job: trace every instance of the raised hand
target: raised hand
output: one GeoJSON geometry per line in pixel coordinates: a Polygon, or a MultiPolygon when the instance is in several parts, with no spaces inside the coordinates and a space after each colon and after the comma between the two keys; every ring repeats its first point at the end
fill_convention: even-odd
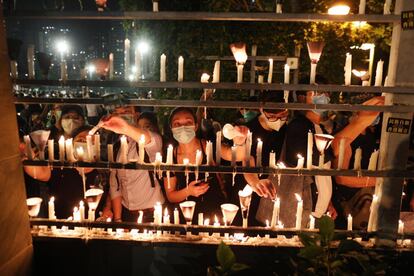
{"type": "Polygon", "coordinates": [[[206,193],[209,188],[209,187],[208,183],[198,181],[194,180],[195,181],[190,182],[188,186],[189,194],[190,195],[196,197],[198,197],[203,194],[206,193]]]}

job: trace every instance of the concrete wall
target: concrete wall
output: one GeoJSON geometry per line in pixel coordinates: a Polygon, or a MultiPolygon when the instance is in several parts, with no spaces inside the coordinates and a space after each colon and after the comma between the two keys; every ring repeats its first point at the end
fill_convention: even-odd
{"type": "Polygon", "coordinates": [[[0,5],[0,82],[0,275],[29,275],[32,260],[33,250],[26,204],[26,199],[24,182],[20,157],[18,150],[18,134],[16,116],[12,95],[8,55],[6,43],[6,36],[1,4],[0,5]]]}

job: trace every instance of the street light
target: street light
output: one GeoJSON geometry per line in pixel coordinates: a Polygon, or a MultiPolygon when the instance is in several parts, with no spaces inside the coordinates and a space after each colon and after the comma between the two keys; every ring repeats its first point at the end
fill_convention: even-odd
{"type": "Polygon", "coordinates": [[[87,67],[88,72],[89,74],[89,78],[92,79],[92,77],[93,73],[97,70],[96,69],[95,65],[91,64],[90,63],[87,67]]]}
{"type": "Polygon", "coordinates": [[[139,50],[141,54],[142,55],[147,54],[145,53],[149,52],[150,48],[149,43],[145,41],[140,41],[139,43],[138,41],[137,47],[139,50]]]}
{"type": "Polygon", "coordinates": [[[146,63],[145,65],[144,55],[149,52],[150,48],[149,43],[145,41],[140,41],[136,44],[135,53],[135,71],[133,72],[136,76],[136,80],[143,79],[144,79],[144,74],[145,70],[141,70],[141,67],[145,68],[146,63]]]}
{"type": "Polygon", "coordinates": [[[62,61],[65,53],[66,55],[69,51],[69,47],[70,49],[68,42],[65,40],[60,40],[56,42],[56,49],[61,55],[62,61]]]}
{"type": "Polygon", "coordinates": [[[350,7],[348,5],[341,3],[339,3],[328,9],[328,14],[331,15],[345,15],[349,14],[350,10],[350,7]]]}

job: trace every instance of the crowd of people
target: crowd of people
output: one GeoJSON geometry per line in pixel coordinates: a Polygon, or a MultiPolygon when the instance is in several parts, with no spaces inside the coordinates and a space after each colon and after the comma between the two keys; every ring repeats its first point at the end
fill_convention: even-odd
{"type": "MultiPolygon", "coordinates": [[[[270,152],[275,152],[278,161],[283,161],[286,166],[295,168],[299,153],[306,157],[309,131],[315,134],[331,134],[334,138],[332,146],[326,150],[324,168],[334,168],[338,167],[339,141],[345,139],[345,156],[342,169],[351,169],[356,148],[362,148],[362,168],[366,170],[372,150],[379,148],[378,127],[381,113],[362,110],[344,117],[348,122],[337,125],[326,110],[309,110],[292,113],[284,109],[250,109],[240,108],[240,118],[235,122],[216,121],[202,109],[197,111],[186,107],[177,107],[171,111],[167,124],[160,128],[155,112],[134,106],[120,106],[108,111],[100,107],[73,105],[58,105],[48,106],[30,105],[17,107],[22,159],[27,158],[23,136],[35,130],[50,129],[50,138],[57,142],[60,136],[73,139],[75,147],[86,146],[86,137],[92,126],[87,122],[102,122],[100,133],[102,149],[102,159],[106,158],[106,144],[113,144],[115,161],[120,161],[120,136],[125,135],[128,141],[127,155],[129,160],[138,159],[138,143],[141,136],[145,136],[145,162],[155,162],[156,152],[163,152],[162,156],[167,156],[167,145],[173,145],[173,162],[181,165],[186,158],[192,164],[196,164],[197,152],[201,153],[205,165],[207,141],[216,142],[215,135],[224,123],[232,123],[240,134],[230,140],[223,138],[221,145],[221,158],[220,165],[229,166],[232,159],[232,146],[236,147],[236,163],[241,166],[254,165],[256,161],[256,142],[258,138],[263,142],[261,166],[269,166],[270,152]],[[251,156],[245,156],[246,137],[249,130],[252,134],[251,156]]],[[[105,191],[97,211],[97,218],[136,222],[139,214],[143,213],[143,222],[153,222],[154,205],[158,202],[174,210],[180,202],[188,200],[197,201],[195,213],[203,212],[205,217],[213,220],[212,216],[221,214],[220,205],[225,202],[239,205],[238,191],[248,184],[252,187],[253,193],[249,217],[249,226],[265,225],[266,220],[271,220],[274,199],[278,197],[281,203],[280,220],[287,227],[295,227],[296,193],[303,199],[303,214],[302,227],[306,227],[309,221],[309,215],[318,218],[327,213],[335,219],[338,228],[346,227],[346,218],[350,213],[354,218],[354,229],[364,229],[367,225],[375,178],[364,177],[283,175],[279,177],[253,174],[236,175],[234,181],[231,174],[210,173],[207,178],[202,172],[198,177],[191,173],[188,180],[184,172],[171,172],[168,178],[151,170],[134,170],[120,169],[102,170],[90,168],[57,168],[24,166],[27,197],[40,196],[45,204],[51,196],[55,196],[56,217],[63,220],[72,215],[73,208],[83,199],[83,174],[85,175],[87,188],[98,187],[105,191]]],[[[295,100],[300,103],[325,104],[330,102],[330,94],[311,91],[303,92],[296,91],[295,100]]],[[[257,100],[264,102],[284,102],[283,91],[267,91],[260,94],[257,100]]],[[[363,103],[369,105],[383,105],[384,97],[373,97],[363,103]]],[[[319,153],[314,142],[312,165],[318,166],[319,153]]],[[[241,217],[239,213],[232,224],[241,225],[241,217]]],[[[45,207],[39,215],[47,217],[45,207]]]]}

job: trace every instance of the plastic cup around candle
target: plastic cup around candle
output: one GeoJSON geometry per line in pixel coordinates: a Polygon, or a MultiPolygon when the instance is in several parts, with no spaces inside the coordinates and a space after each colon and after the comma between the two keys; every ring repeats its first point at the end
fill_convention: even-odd
{"type": "Polygon", "coordinates": [[[238,206],[233,204],[227,203],[228,204],[223,204],[222,203],[221,208],[223,215],[223,219],[225,223],[226,226],[230,226],[234,219],[239,209],[239,207],[238,206]]]}
{"type": "Polygon", "coordinates": [[[238,131],[230,124],[225,124],[223,128],[223,132],[222,132],[224,137],[230,140],[231,140],[236,137],[243,137],[244,135],[238,131]]]}
{"type": "Polygon", "coordinates": [[[325,43],[322,41],[317,41],[313,42],[307,42],[307,46],[310,59],[312,63],[318,63],[319,60],[322,53],[323,47],[324,49],[325,43]]]}
{"type": "Polygon", "coordinates": [[[28,208],[28,213],[30,217],[36,217],[39,213],[42,200],[42,198],[38,197],[31,197],[33,198],[29,198],[26,200],[28,208]]]}
{"type": "Polygon", "coordinates": [[[30,133],[30,136],[33,141],[36,145],[39,151],[39,159],[41,160],[45,160],[44,153],[45,148],[47,144],[48,139],[50,135],[50,131],[42,130],[38,130],[30,133]]]}
{"type": "Polygon", "coordinates": [[[321,155],[322,154],[323,154],[326,149],[328,149],[332,142],[334,138],[332,135],[324,134],[314,134],[316,146],[321,155]]]}
{"type": "Polygon", "coordinates": [[[184,217],[186,221],[187,225],[191,225],[195,208],[196,202],[194,201],[185,201],[179,204],[179,205],[184,217]]]}
{"type": "Polygon", "coordinates": [[[243,221],[243,227],[247,227],[247,222],[250,204],[251,202],[252,192],[253,192],[251,187],[248,185],[246,185],[244,189],[238,192],[241,210],[243,221]]]}
{"type": "Polygon", "coordinates": [[[88,189],[85,193],[85,197],[88,204],[89,209],[94,210],[96,210],[97,207],[104,191],[102,189],[92,188],[93,189],[88,189]]]}

